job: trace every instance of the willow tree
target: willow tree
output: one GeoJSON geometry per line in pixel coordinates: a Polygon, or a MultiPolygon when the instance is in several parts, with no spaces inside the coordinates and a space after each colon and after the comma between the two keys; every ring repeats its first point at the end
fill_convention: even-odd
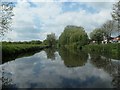
{"type": "Polygon", "coordinates": [[[62,46],[67,46],[70,47],[68,46],[75,48],[80,48],[88,43],[88,36],[83,27],[73,26],[74,25],[69,25],[67,26],[66,26],[62,34],[60,35],[59,40],[59,45],[62,46]]]}
{"type": "Polygon", "coordinates": [[[118,26],[118,31],[117,29],[119,35],[120,33],[120,0],[118,2],[113,5],[113,7],[112,18],[117,22],[118,26]]]}
{"type": "Polygon", "coordinates": [[[14,16],[13,12],[13,8],[14,4],[11,2],[3,2],[1,3],[0,4],[0,37],[4,36],[6,34],[4,33],[8,33],[6,32],[13,30],[11,29],[12,19],[13,15],[14,16]]]}

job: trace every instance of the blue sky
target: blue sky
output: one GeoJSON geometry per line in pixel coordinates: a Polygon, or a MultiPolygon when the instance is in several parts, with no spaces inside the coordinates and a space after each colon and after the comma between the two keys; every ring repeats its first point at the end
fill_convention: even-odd
{"type": "Polygon", "coordinates": [[[86,5],[87,1],[86,3],[80,2],[81,3],[75,2],[63,2],[62,8],[63,10],[63,12],[74,11],[72,12],[76,11],[80,11],[81,9],[85,10],[90,13],[97,13],[97,9],[96,9],[92,7],[89,7],[86,5]]]}
{"type": "Polygon", "coordinates": [[[68,1],[64,2],[30,2],[27,0],[22,0],[24,1],[18,0],[18,1],[15,6],[13,11],[15,15],[13,18],[13,22],[12,25],[13,31],[8,33],[6,36],[6,41],[7,39],[7,38],[11,38],[11,40],[16,41],[37,40],[44,40],[46,37],[46,35],[51,33],[54,32],[58,38],[63,31],[66,25],[75,25],[84,27],[85,31],[89,34],[92,30],[98,27],[99,27],[108,20],[109,20],[113,19],[111,18],[112,6],[114,2],[66,2],[68,1]]]}

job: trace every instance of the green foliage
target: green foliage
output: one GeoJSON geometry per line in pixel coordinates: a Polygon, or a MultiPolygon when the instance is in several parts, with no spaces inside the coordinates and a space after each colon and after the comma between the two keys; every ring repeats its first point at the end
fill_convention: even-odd
{"type": "Polygon", "coordinates": [[[52,34],[48,34],[46,40],[45,39],[43,43],[50,46],[51,47],[56,45],[56,37],[54,33],[50,33],[52,34]]]}
{"type": "Polygon", "coordinates": [[[94,30],[92,30],[94,31],[90,33],[90,37],[92,41],[93,40],[97,41],[98,44],[102,42],[100,41],[102,41],[104,36],[106,36],[107,38],[108,34],[106,33],[107,32],[99,28],[98,28],[94,30]]]}
{"type": "Polygon", "coordinates": [[[7,43],[2,43],[2,51],[3,57],[9,56],[13,56],[17,55],[28,52],[31,52],[43,49],[44,48],[49,47],[47,45],[37,44],[24,44],[26,43],[22,44],[24,43],[21,44],[9,43],[5,42],[7,43]]]}
{"type": "Polygon", "coordinates": [[[62,46],[68,46],[74,48],[78,48],[83,46],[87,44],[88,42],[88,37],[86,32],[85,32],[83,27],[71,26],[66,26],[63,33],[60,35],[59,40],[59,45],[62,46]]]}
{"type": "Polygon", "coordinates": [[[83,47],[83,50],[85,50],[89,52],[90,53],[99,53],[97,54],[101,55],[115,59],[116,59],[120,60],[120,43],[115,43],[117,44],[108,43],[110,44],[98,44],[100,45],[96,44],[90,44],[83,47]]]}

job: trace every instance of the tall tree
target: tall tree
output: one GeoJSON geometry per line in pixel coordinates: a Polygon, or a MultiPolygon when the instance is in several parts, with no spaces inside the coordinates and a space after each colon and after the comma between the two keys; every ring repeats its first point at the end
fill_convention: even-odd
{"type": "Polygon", "coordinates": [[[4,2],[0,3],[0,37],[4,36],[5,34],[6,33],[11,30],[12,17],[14,16],[13,11],[14,4],[11,2],[4,2]]]}
{"type": "Polygon", "coordinates": [[[111,37],[112,32],[113,33],[115,29],[115,25],[113,24],[115,24],[113,20],[108,20],[107,22],[102,25],[102,29],[108,34],[108,37],[107,38],[111,37]]]}
{"type": "Polygon", "coordinates": [[[70,25],[66,26],[62,34],[60,35],[59,40],[59,45],[63,46],[67,46],[65,45],[70,46],[71,46],[75,48],[79,48],[87,44],[88,42],[88,36],[83,27],[73,26],[70,25]]]}
{"type": "Polygon", "coordinates": [[[117,22],[118,26],[118,31],[117,29],[119,35],[120,33],[120,0],[118,2],[113,5],[113,10],[112,15],[113,19],[117,22]]]}

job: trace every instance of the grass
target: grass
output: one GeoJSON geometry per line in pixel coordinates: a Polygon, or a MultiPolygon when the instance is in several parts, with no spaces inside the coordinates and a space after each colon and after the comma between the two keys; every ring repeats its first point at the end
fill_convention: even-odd
{"type": "Polygon", "coordinates": [[[3,43],[2,46],[2,55],[3,59],[5,57],[11,57],[9,56],[13,57],[24,53],[28,53],[36,51],[39,51],[43,49],[49,47],[47,45],[37,44],[21,44],[7,43],[3,43]]]}
{"type": "Polygon", "coordinates": [[[83,49],[89,52],[90,53],[99,53],[100,54],[111,58],[120,60],[120,43],[110,43],[108,44],[90,44],[83,47],[83,49]]]}

